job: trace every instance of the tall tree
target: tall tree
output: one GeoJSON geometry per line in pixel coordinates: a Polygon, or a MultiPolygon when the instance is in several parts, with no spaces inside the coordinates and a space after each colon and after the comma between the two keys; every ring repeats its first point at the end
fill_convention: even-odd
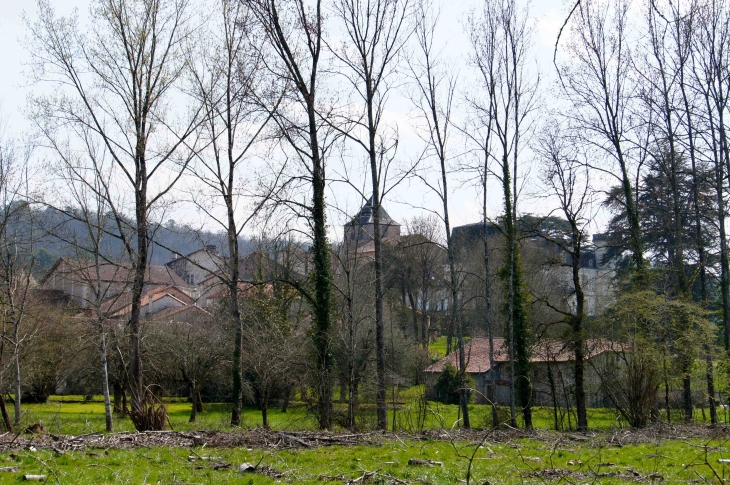
{"type": "MultiPolygon", "coordinates": [[[[494,122],[497,84],[493,82],[482,82],[486,98],[486,104],[477,97],[467,95],[468,104],[473,111],[474,127],[462,130],[478,148],[476,157],[478,162],[475,168],[478,175],[481,200],[482,232],[481,236],[483,253],[482,266],[484,271],[483,288],[483,295],[485,310],[484,318],[489,344],[489,357],[490,369],[495,369],[494,328],[494,321],[492,313],[492,275],[490,263],[491,251],[490,236],[493,225],[488,215],[490,169],[493,156],[492,151],[494,147],[494,122]]],[[[472,61],[482,75],[483,81],[486,81],[495,72],[498,50],[495,46],[498,42],[496,29],[482,30],[485,26],[478,17],[474,16],[469,19],[469,28],[473,50],[472,61]]],[[[490,387],[493,394],[491,399],[492,417],[492,426],[496,429],[499,425],[496,392],[496,372],[490,372],[490,387]]]]}
{"type": "MultiPolygon", "coordinates": [[[[71,143],[85,144],[85,136],[98,141],[109,161],[123,174],[117,186],[103,185],[103,192],[108,201],[116,201],[116,192],[128,190],[134,196],[130,204],[133,211],[133,237],[128,237],[130,226],[124,207],[116,204],[110,205],[117,228],[116,236],[122,240],[133,269],[131,316],[129,320],[130,340],[130,381],[133,418],[137,427],[145,427],[142,416],[150,396],[144,385],[141,355],[141,303],[150,251],[150,217],[179,179],[190,158],[183,145],[188,144],[197,122],[197,109],[179,115],[184,120],[176,127],[168,104],[178,86],[185,64],[183,44],[188,35],[187,24],[188,0],[95,0],[92,5],[88,27],[82,28],[77,17],[65,18],[57,17],[50,2],[38,0],[39,18],[30,27],[34,43],[31,50],[35,63],[37,80],[53,85],[57,94],[39,98],[37,104],[43,115],[57,124],[70,126],[71,143]]],[[[91,172],[103,170],[100,160],[91,160],[91,172]]]]}
{"type": "Polygon", "coordinates": [[[189,54],[192,66],[192,91],[203,107],[203,119],[198,132],[204,148],[196,152],[194,162],[190,164],[191,171],[198,183],[193,182],[192,200],[199,209],[226,233],[228,256],[224,267],[218,268],[216,275],[227,292],[227,305],[234,331],[234,343],[232,373],[233,391],[232,426],[240,426],[243,400],[242,387],[243,383],[242,370],[243,326],[239,301],[239,239],[243,230],[269,199],[269,191],[277,188],[275,184],[262,194],[256,194],[256,184],[243,175],[255,169],[252,153],[277,106],[277,99],[271,102],[262,91],[263,51],[255,45],[255,19],[252,11],[245,3],[233,0],[222,0],[214,18],[209,20],[204,32],[189,54]],[[247,198],[251,203],[251,210],[245,213],[247,198]],[[225,212],[219,213],[221,205],[225,212]]]}
{"type": "Polygon", "coordinates": [[[692,88],[699,95],[698,115],[703,121],[704,128],[701,132],[704,144],[709,152],[709,162],[713,168],[717,213],[716,223],[719,229],[720,259],[720,278],[722,321],[725,351],[730,353],[730,258],[727,240],[726,221],[726,182],[730,167],[730,144],[728,140],[727,119],[727,108],[730,101],[730,84],[728,84],[728,73],[730,69],[730,51],[727,46],[730,41],[730,13],[727,2],[723,0],[708,0],[700,5],[697,14],[691,52],[692,76],[692,88]]]}
{"type": "Polygon", "coordinates": [[[569,140],[556,128],[547,128],[540,138],[538,150],[544,162],[544,171],[543,176],[550,193],[557,198],[559,210],[567,220],[570,230],[567,240],[548,236],[548,240],[557,245],[567,257],[571,278],[572,287],[571,296],[575,304],[573,309],[567,311],[560,309],[571,329],[570,343],[573,348],[575,393],[577,424],[578,431],[586,432],[588,427],[585,382],[585,366],[586,344],[584,322],[586,317],[585,294],[581,277],[581,264],[584,258],[587,233],[587,225],[591,218],[590,209],[592,201],[592,191],[587,163],[580,160],[575,150],[570,148],[569,140]]]}
{"type": "MultiPolygon", "coordinates": [[[[684,132],[684,137],[679,139],[679,143],[689,157],[691,164],[692,192],[691,205],[695,228],[692,241],[696,255],[699,274],[699,301],[705,308],[708,303],[708,250],[706,228],[714,226],[705,215],[700,203],[701,186],[708,184],[700,174],[706,162],[700,152],[701,139],[698,133],[700,125],[701,98],[693,87],[692,67],[700,8],[700,2],[692,1],[688,6],[666,2],[662,7],[668,12],[663,16],[668,19],[670,27],[671,49],[676,60],[677,82],[680,93],[680,101],[677,109],[680,113],[678,120],[684,132]]],[[[706,370],[705,374],[711,423],[717,423],[714,383],[714,367],[711,348],[704,349],[706,370]]]]}
{"type": "Polygon", "coordinates": [[[529,133],[535,108],[539,77],[529,72],[528,63],[530,59],[531,33],[527,20],[527,12],[519,9],[514,0],[502,0],[498,2],[485,2],[480,18],[472,24],[472,42],[481,85],[488,98],[481,103],[479,109],[490,121],[495,144],[489,155],[499,166],[498,177],[502,186],[504,209],[501,230],[505,238],[505,266],[501,272],[506,284],[507,301],[506,308],[510,363],[510,397],[512,426],[516,426],[516,406],[518,398],[526,428],[532,428],[532,415],[531,408],[532,390],[529,377],[529,333],[525,291],[522,276],[517,225],[518,180],[522,159],[523,137],[529,133]]]}
{"type": "Polygon", "coordinates": [[[341,346],[345,355],[339,359],[346,365],[346,377],[348,410],[347,415],[347,426],[352,429],[356,428],[355,415],[357,406],[358,388],[370,359],[372,352],[372,328],[365,325],[370,321],[371,313],[371,304],[370,282],[366,270],[369,259],[359,251],[357,241],[351,241],[346,238],[334,253],[336,269],[334,285],[340,304],[340,318],[342,322],[342,328],[339,335],[341,346]]]}
{"type": "Polygon", "coordinates": [[[117,262],[125,256],[108,251],[110,237],[107,233],[111,227],[109,206],[104,195],[103,186],[108,184],[114,171],[109,171],[103,180],[95,174],[87,179],[78,168],[85,166],[72,152],[54,143],[53,133],[45,132],[49,144],[58,159],[59,165],[51,168],[62,182],[57,189],[63,195],[56,200],[43,202],[65,207],[60,210],[67,218],[64,224],[54,224],[46,231],[59,242],[69,248],[76,258],[68,261],[70,273],[64,276],[89,290],[82,293],[82,307],[88,310],[90,323],[98,333],[98,338],[102,391],[104,401],[106,431],[113,432],[113,412],[110,396],[109,361],[110,323],[108,314],[114,303],[121,295],[119,288],[128,288],[128,270],[117,262]],[[72,227],[75,223],[80,223],[80,229],[72,227]]]}
{"type": "Polygon", "coordinates": [[[362,102],[362,110],[358,112],[345,123],[347,137],[366,152],[371,185],[371,197],[369,203],[372,208],[374,249],[377,393],[377,424],[380,429],[387,429],[385,349],[385,321],[383,287],[383,262],[381,216],[381,205],[390,164],[393,159],[398,140],[388,136],[386,126],[382,123],[385,107],[402,50],[409,35],[407,20],[411,9],[410,0],[336,0],[334,9],[345,30],[345,40],[340,48],[333,48],[333,53],[345,67],[344,74],[354,89],[356,97],[362,102]]]}
{"type": "Polygon", "coordinates": [[[311,230],[313,243],[311,249],[313,260],[313,288],[295,285],[312,306],[314,327],[312,336],[316,354],[317,380],[317,414],[320,428],[332,427],[332,373],[333,361],[331,343],[332,321],[332,277],[326,221],[326,161],[332,141],[328,136],[329,127],[319,94],[321,85],[325,14],[322,10],[322,1],[318,0],[311,6],[303,0],[284,2],[277,0],[249,0],[262,27],[267,41],[274,52],[273,60],[265,59],[265,64],[292,92],[286,103],[274,112],[274,120],[279,128],[282,140],[293,150],[295,159],[300,161],[306,173],[303,178],[299,173],[286,182],[290,186],[304,179],[309,186],[306,190],[307,198],[304,202],[290,200],[282,201],[303,216],[311,230]]]}
{"type": "MultiPolygon", "coordinates": [[[[6,343],[11,347],[14,400],[14,427],[20,427],[22,413],[21,402],[22,392],[21,351],[25,342],[24,323],[28,312],[29,294],[33,280],[32,275],[35,264],[33,252],[38,235],[34,224],[33,211],[30,204],[30,173],[28,165],[28,152],[23,156],[13,140],[5,132],[0,132],[0,304],[4,308],[0,322],[2,326],[2,342],[0,346],[0,359],[3,355],[6,343]]],[[[0,398],[0,408],[6,428],[12,432],[6,410],[4,398],[0,398]]],[[[6,128],[0,124],[0,131],[6,128]]]]}
{"type": "Polygon", "coordinates": [[[457,81],[456,75],[439,57],[437,52],[438,46],[434,46],[434,36],[439,15],[430,15],[429,10],[433,7],[425,2],[420,4],[416,16],[415,37],[417,41],[417,54],[408,61],[416,91],[411,97],[418,115],[416,127],[425,146],[423,157],[425,162],[432,160],[436,166],[437,180],[433,182],[427,175],[433,167],[424,166],[419,172],[424,183],[434,191],[441,203],[441,209],[437,212],[444,225],[449,273],[449,284],[451,296],[451,313],[457,329],[458,349],[459,402],[464,428],[471,428],[468,404],[470,391],[467,387],[466,379],[465,326],[460,295],[463,276],[457,273],[455,250],[451,229],[449,206],[450,197],[449,188],[449,177],[455,157],[452,152],[450,145],[453,122],[452,118],[457,81]]]}

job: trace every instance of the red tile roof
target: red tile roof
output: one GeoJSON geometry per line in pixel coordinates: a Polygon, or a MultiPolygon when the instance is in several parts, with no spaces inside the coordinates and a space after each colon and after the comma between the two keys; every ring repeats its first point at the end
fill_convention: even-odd
{"type": "MultiPolygon", "coordinates": [[[[566,340],[552,339],[543,339],[534,346],[529,360],[534,363],[539,362],[567,362],[573,359],[573,351],[569,348],[569,344],[566,340]]],[[[490,367],[489,354],[489,339],[477,336],[465,344],[465,354],[468,373],[483,373],[489,371],[490,367]]],[[[596,339],[586,340],[586,359],[590,359],[604,352],[618,350],[620,345],[614,342],[596,339]]],[[[496,363],[509,362],[508,345],[505,338],[494,338],[495,353],[494,358],[496,363]]],[[[440,373],[448,362],[457,367],[458,351],[455,351],[425,369],[426,373],[440,373]]]]}
{"type": "Polygon", "coordinates": [[[164,321],[181,320],[186,321],[191,319],[211,317],[211,314],[205,310],[197,306],[189,305],[179,307],[173,307],[165,309],[152,315],[151,320],[156,321],[164,321]]]}
{"type": "MultiPolygon", "coordinates": [[[[192,305],[195,300],[190,296],[180,289],[174,286],[166,286],[164,287],[153,287],[148,289],[143,293],[141,302],[142,306],[147,305],[150,299],[154,302],[168,295],[180,301],[182,305],[192,305]]],[[[132,311],[131,308],[132,297],[131,292],[125,292],[118,296],[105,301],[101,306],[101,311],[111,317],[122,316],[132,311]]]]}

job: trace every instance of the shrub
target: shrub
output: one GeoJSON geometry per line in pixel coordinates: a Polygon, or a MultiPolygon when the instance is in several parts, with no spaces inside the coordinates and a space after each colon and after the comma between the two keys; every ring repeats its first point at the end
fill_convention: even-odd
{"type": "MultiPolygon", "coordinates": [[[[446,404],[459,404],[459,375],[457,370],[452,364],[447,363],[444,367],[442,372],[438,379],[435,387],[440,401],[446,404]]],[[[472,390],[475,386],[473,379],[466,373],[464,386],[472,390]]],[[[470,402],[473,397],[473,393],[469,390],[468,397],[470,402]]]]}

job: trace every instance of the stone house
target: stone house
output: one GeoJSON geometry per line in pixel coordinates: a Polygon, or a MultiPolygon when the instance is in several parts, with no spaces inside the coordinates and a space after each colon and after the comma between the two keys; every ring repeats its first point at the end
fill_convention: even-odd
{"type": "MultiPolygon", "coordinates": [[[[533,390],[533,404],[541,406],[552,405],[555,397],[561,406],[565,406],[567,400],[572,406],[572,397],[574,388],[572,352],[565,341],[557,339],[544,339],[532,348],[530,377],[533,390]]],[[[508,346],[505,338],[494,338],[494,354],[495,368],[491,369],[489,355],[489,340],[478,336],[465,344],[466,370],[475,383],[477,393],[476,402],[485,403],[494,400],[501,405],[508,405],[510,393],[510,372],[508,346]],[[491,380],[494,373],[495,389],[491,389],[491,380]]],[[[616,357],[618,351],[617,344],[603,340],[588,340],[586,343],[587,351],[585,359],[585,381],[587,407],[601,407],[610,406],[610,400],[603,387],[597,370],[613,365],[618,365],[616,357]]],[[[432,400],[438,397],[435,386],[439,376],[448,363],[457,368],[459,351],[455,351],[425,369],[427,394],[432,400]]]]}
{"type": "Polygon", "coordinates": [[[177,253],[173,253],[173,259],[165,264],[188,285],[193,286],[197,285],[211,275],[224,269],[227,261],[219,254],[215,245],[208,245],[185,256],[181,256],[177,253]]]}
{"type": "MultiPolygon", "coordinates": [[[[161,312],[172,309],[178,310],[186,307],[195,306],[195,299],[185,291],[175,286],[166,286],[150,288],[143,293],[141,301],[141,314],[142,318],[152,319],[161,312]]],[[[110,318],[123,318],[128,316],[131,312],[131,292],[126,292],[103,303],[101,309],[110,318]]]]}
{"type": "MultiPolygon", "coordinates": [[[[98,272],[95,264],[88,260],[62,257],[52,266],[39,283],[45,288],[64,292],[80,309],[87,309],[92,306],[95,298],[95,288],[99,290],[103,301],[113,299],[130,290],[133,274],[131,266],[127,264],[114,264],[106,262],[99,265],[98,272]]],[[[185,287],[186,283],[173,271],[166,266],[149,264],[145,276],[145,290],[149,291],[156,288],[170,286],[185,287]]]]}

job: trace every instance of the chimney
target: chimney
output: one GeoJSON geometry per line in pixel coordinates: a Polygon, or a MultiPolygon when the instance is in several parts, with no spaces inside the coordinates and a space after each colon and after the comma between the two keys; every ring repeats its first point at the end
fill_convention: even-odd
{"type": "Polygon", "coordinates": [[[179,258],[179,254],[177,252],[173,252],[172,254],[172,258],[173,260],[177,260],[179,258]]]}
{"type": "Polygon", "coordinates": [[[217,253],[217,245],[206,245],[205,248],[207,252],[212,253],[217,253]]]}

